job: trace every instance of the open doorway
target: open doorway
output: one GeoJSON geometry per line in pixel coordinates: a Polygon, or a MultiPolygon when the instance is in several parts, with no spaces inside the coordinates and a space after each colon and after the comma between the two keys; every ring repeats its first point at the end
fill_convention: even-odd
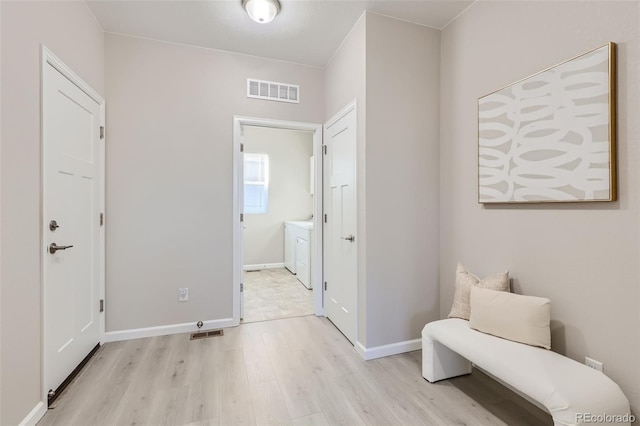
{"type": "Polygon", "coordinates": [[[313,132],[254,126],[242,126],[244,180],[243,263],[243,287],[244,305],[242,323],[309,315],[314,313],[310,273],[311,246],[313,238],[313,180],[311,176],[313,155],[313,132]]]}
{"type": "Polygon", "coordinates": [[[322,125],[238,117],[234,117],[234,256],[234,322],[252,322],[314,314],[322,315],[322,187],[322,125]]]}

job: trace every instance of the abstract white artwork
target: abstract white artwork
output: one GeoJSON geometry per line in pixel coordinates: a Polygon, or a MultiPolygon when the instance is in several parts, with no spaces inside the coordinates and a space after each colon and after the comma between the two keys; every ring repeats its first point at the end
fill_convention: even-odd
{"type": "Polygon", "coordinates": [[[615,135],[615,43],[608,44],[527,78],[479,99],[479,190],[479,203],[523,203],[597,201],[614,201],[616,197],[615,135]]]}

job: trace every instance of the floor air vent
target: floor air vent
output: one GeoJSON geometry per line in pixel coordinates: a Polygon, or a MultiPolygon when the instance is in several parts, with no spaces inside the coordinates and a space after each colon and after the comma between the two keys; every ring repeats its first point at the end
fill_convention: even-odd
{"type": "Polygon", "coordinates": [[[202,331],[196,332],[191,334],[190,340],[197,340],[212,337],[219,336],[223,336],[223,333],[224,335],[222,328],[217,330],[202,331]]]}
{"type": "Polygon", "coordinates": [[[252,79],[247,79],[247,97],[252,98],[276,101],[294,103],[299,103],[300,89],[298,85],[294,85],[282,83],[252,79]]]}

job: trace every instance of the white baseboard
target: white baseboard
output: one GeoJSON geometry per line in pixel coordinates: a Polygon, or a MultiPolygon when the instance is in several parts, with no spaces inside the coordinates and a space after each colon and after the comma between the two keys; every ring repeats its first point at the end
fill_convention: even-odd
{"type": "Polygon", "coordinates": [[[35,426],[42,418],[46,414],[47,410],[47,406],[44,402],[40,401],[31,411],[19,424],[19,426],[35,426]]]}
{"type": "Polygon", "coordinates": [[[269,269],[280,268],[284,268],[284,263],[270,263],[268,264],[258,264],[244,265],[243,269],[246,271],[247,270],[252,270],[269,269]]]}
{"type": "MultiPolygon", "coordinates": [[[[199,331],[195,322],[189,322],[191,323],[174,324],[162,326],[135,329],[121,330],[106,333],[105,342],[111,342],[158,336],[199,331]]],[[[215,328],[222,328],[235,326],[239,325],[234,322],[232,318],[226,318],[224,319],[204,321],[203,330],[215,328]]]]}
{"type": "Polygon", "coordinates": [[[356,343],[355,348],[364,360],[370,360],[417,350],[422,349],[422,342],[420,338],[412,340],[385,345],[367,348],[359,342],[356,343]]]}

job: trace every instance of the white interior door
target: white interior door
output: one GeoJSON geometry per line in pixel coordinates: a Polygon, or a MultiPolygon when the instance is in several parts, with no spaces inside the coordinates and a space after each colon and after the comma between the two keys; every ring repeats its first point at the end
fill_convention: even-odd
{"type": "Polygon", "coordinates": [[[325,193],[325,211],[328,216],[325,226],[325,277],[326,285],[324,297],[325,314],[352,343],[356,341],[357,320],[356,311],[357,289],[356,201],[355,177],[356,143],[356,112],[354,107],[325,126],[325,143],[327,150],[325,165],[325,173],[328,183],[325,193]]]}
{"type": "Polygon", "coordinates": [[[43,68],[43,245],[44,383],[46,391],[56,389],[100,341],[101,329],[100,298],[101,268],[100,208],[101,202],[101,151],[100,143],[101,107],[95,100],[48,63],[44,63],[43,68]]]}

